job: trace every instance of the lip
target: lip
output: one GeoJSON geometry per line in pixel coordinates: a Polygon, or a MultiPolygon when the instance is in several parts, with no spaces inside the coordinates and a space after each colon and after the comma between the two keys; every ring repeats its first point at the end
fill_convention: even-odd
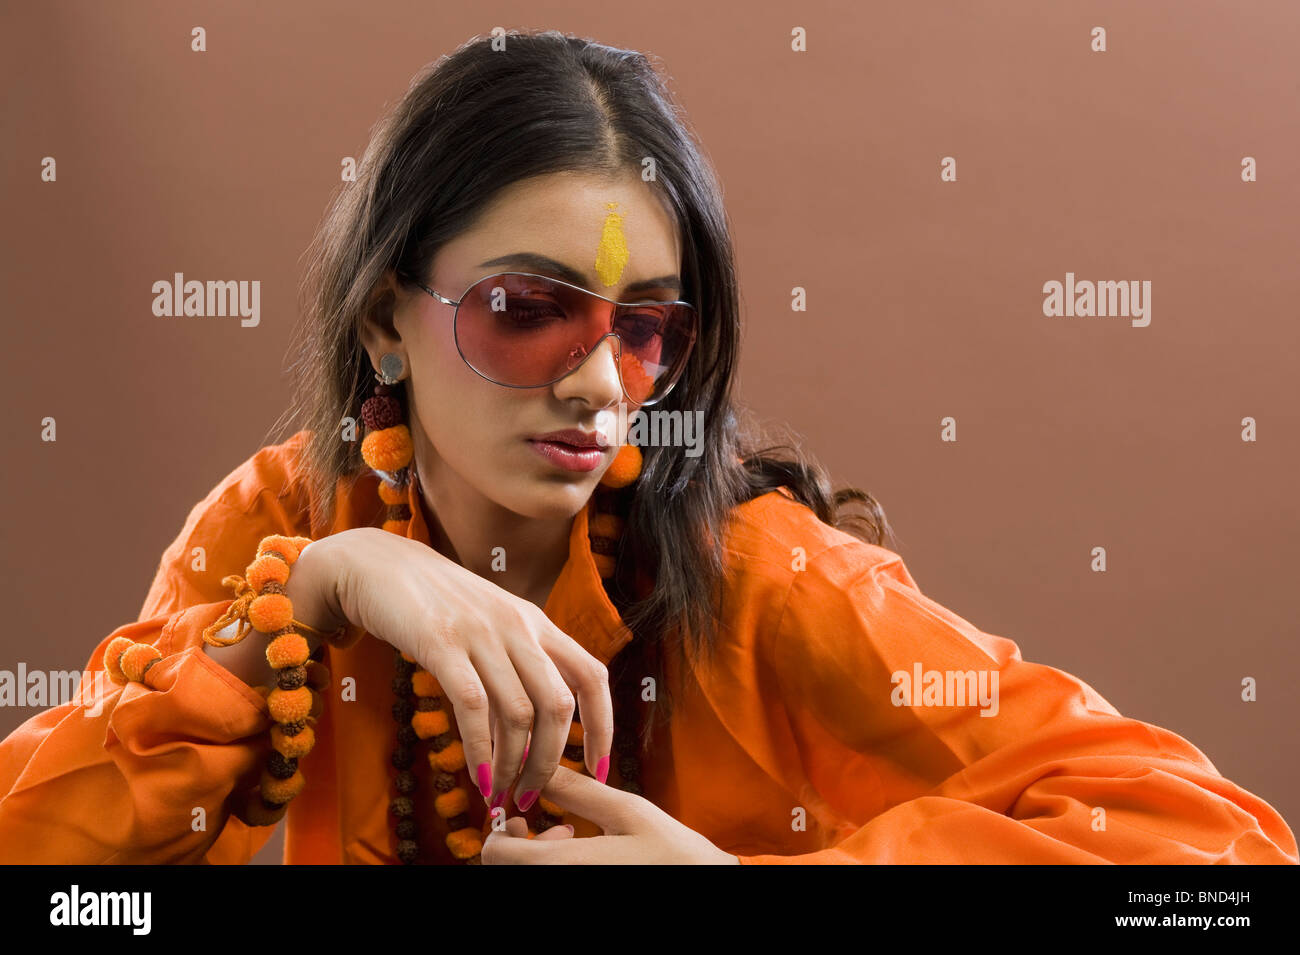
{"type": "Polygon", "coordinates": [[[604,437],[600,432],[585,432],[578,429],[567,429],[528,438],[529,445],[541,456],[555,466],[568,471],[587,472],[597,469],[605,462],[607,447],[604,437]]]}
{"type": "Polygon", "coordinates": [[[580,449],[603,449],[609,445],[603,434],[598,431],[587,432],[580,429],[571,428],[532,436],[529,441],[553,443],[571,446],[580,449]]]}

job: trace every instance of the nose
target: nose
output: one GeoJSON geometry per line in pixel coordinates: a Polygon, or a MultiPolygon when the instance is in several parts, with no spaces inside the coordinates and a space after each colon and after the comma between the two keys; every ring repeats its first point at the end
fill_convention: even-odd
{"type": "Polygon", "coordinates": [[[553,385],[554,393],[561,399],[580,397],[593,408],[602,409],[613,405],[622,397],[623,391],[618,369],[619,343],[613,335],[607,335],[591,353],[583,353],[580,347],[571,354],[569,360],[572,371],[553,385]]]}

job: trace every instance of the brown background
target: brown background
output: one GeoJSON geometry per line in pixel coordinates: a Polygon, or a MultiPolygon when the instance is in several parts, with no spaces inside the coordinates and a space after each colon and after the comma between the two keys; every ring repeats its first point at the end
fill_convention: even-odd
{"type": "MultiPolygon", "coordinates": [[[[987,631],[1015,639],[1026,657],[1079,675],[1127,715],[1165,726],[1195,742],[1225,775],[1300,822],[1296,625],[1297,303],[1300,6],[1290,2],[718,4],[664,0],[653,5],[536,4],[72,2],[5,5],[2,270],[10,366],[4,379],[6,626],[0,633],[0,668],[79,669],[101,636],[135,617],[161,553],[196,500],[255,449],[289,396],[281,371],[306,246],[347,156],[360,157],[371,125],[423,64],[490,28],[556,28],[658,55],[722,179],[738,247],[746,332],[740,392],[757,414],[792,427],[837,479],[872,490],[902,536],[900,550],[924,592],[987,631]],[[151,285],[179,271],[198,279],[261,280],[261,326],[242,329],[237,318],[154,318],[151,285]],[[1152,281],[1152,324],[1141,329],[1120,318],[1044,318],[1042,284],[1070,270],[1080,279],[1152,281]],[[957,158],[959,182],[939,181],[941,157],[957,158]],[[207,27],[207,53],[189,52],[192,26],[207,27]],[[808,288],[809,311],[791,313],[790,289],[808,288]],[[1090,29],[1107,28],[1109,52],[1090,52],[1090,29]],[[790,52],[790,29],[808,29],[808,53],[790,52]],[[43,156],[58,159],[58,183],[39,181],[43,156]],[[1107,548],[1109,572],[1089,571],[1092,547],[1107,548]],[[40,420],[57,418],[58,443],[41,443],[40,420]],[[957,418],[958,442],[939,441],[942,417],[957,418]],[[1258,159],[1259,182],[1241,182],[1240,160],[1258,159]],[[1259,680],[1258,702],[1240,701],[1242,677],[1259,680]],[[1240,441],[1242,417],[1258,420],[1258,443],[1240,441]]],[[[0,709],[0,733],[9,734],[33,710],[0,709]]],[[[279,861],[278,836],[258,860],[279,861]]]]}

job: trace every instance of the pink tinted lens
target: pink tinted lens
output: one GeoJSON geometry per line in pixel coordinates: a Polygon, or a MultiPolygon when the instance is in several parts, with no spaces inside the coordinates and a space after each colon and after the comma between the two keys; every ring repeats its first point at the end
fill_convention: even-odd
{"type": "Polygon", "coordinates": [[[462,299],[456,318],[456,343],[466,361],[479,373],[498,383],[519,387],[539,387],[560,379],[578,365],[610,330],[621,339],[621,374],[629,397],[637,403],[657,399],[679,375],[695,336],[694,309],[678,303],[618,306],[587,292],[540,276],[505,273],[486,277],[471,288],[462,299]]]}

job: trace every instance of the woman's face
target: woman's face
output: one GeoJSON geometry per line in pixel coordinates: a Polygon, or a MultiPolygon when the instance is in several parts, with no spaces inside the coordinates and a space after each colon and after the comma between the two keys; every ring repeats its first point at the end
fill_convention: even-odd
{"type": "MultiPolygon", "coordinates": [[[[617,433],[618,407],[625,399],[617,368],[613,339],[606,338],[579,366],[555,383],[537,388],[512,388],[492,383],[472,370],[460,356],[453,335],[454,308],[417,289],[407,291],[395,286],[392,325],[367,321],[363,337],[375,368],[385,352],[398,351],[409,369],[410,423],[421,480],[427,487],[457,495],[471,488],[511,512],[538,519],[572,516],[585,504],[614,457],[624,435],[617,433]],[[594,470],[573,470],[538,448],[537,436],[567,429],[601,433],[609,446],[598,453],[594,470]]],[[[527,272],[562,279],[616,301],[679,300],[680,246],[675,222],[667,206],[636,171],[615,179],[567,171],[518,182],[501,190],[468,231],[441,247],[425,280],[439,294],[455,301],[475,281],[502,271],[527,272]],[[629,293],[628,288],[651,279],[664,283],[629,293]]]]}

